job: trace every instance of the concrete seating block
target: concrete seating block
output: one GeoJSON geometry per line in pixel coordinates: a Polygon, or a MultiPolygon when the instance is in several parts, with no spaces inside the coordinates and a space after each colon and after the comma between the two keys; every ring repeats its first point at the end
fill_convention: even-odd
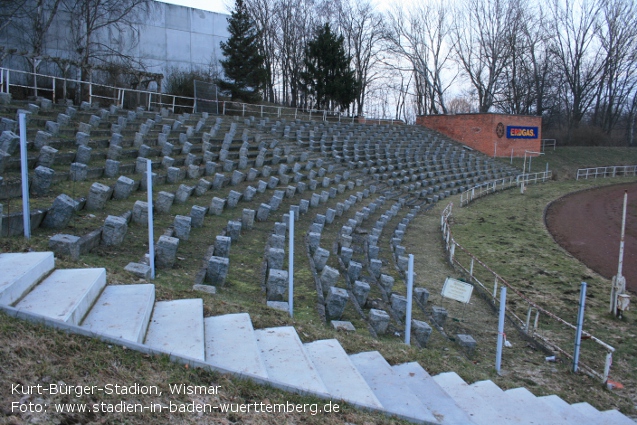
{"type": "Polygon", "coordinates": [[[349,296],[346,290],[332,286],[329,290],[326,299],[325,309],[326,315],[327,320],[340,320],[344,311],[347,302],[349,298],[349,296]]]}
{"type": "Polygon", "coordinates": [[[124,240],[128,227],[126,218],[110,215],[106,219],[102,230],[101,239],[102,244],[109,246],[117,246],[122,244],[124,240]]]}
{"type": "Polygon", "coordinates": [[[386,333],[390,318],[389,314],[382,310],[374,309],[370,309],[369,314],[369,322],[372,327],[378,335],[382,335],[382,334],[386,333]]]}

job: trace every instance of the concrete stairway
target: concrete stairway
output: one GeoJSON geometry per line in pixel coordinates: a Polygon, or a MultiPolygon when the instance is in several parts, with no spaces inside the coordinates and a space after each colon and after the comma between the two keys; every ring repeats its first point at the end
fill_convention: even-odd
{"type": "Polygon", "coordinates": [[[52,252],[0,254],[0,308],[8,313],[26,318],[42,319],[72,332],[85,333],[89,331],[100,338],[136,349],[171,355],[172,359],[245,377],[293,392],[346,401],[356,406],[379,411],[418,423],[441,424],[593,424],[636,425],[632,420],[614,410],[601,412],[587,403],[568,404],[557,396],[536,397],[523,387],[504,391],[490,381],[482,381],[469,385],[452,371],[431,377],[417,362],[391,366],[377,351],[348,355],[337,340],[321,340],[303,344],[293,327],[280,327],[254,330],[249,315],[244,313],[204,318],[202,299],[192,299],[155,302],[155,289],[153,284],[107,285],[105,269],[77,269],[55,270],[52,252]]]}

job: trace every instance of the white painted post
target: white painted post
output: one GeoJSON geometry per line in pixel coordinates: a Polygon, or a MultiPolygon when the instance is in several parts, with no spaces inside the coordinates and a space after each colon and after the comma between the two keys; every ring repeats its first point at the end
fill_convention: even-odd
{"type": "Polygon", "coordinates": [[[470,268],[470,277],[473,278],[474,261],[474,260],[473,256],[471,259],[470,268]]]}
{"type": "Polygon", "coordinates": [[[532,307],[530,304],[528,308],[526,322],[525,331],[528,335],[529,332],[530,326],[530,320],[532,311],[532,307]]]}
{"type": "Polygon", "coordinates": [[[506,301],[506,290],[507,288],[503,286],[501,289],[499,317],[498,328],[497,345],[496,362],[495,368],[497,373],[500,374],[501,365],[502,349],[505,334],[504,331],[505,311],[506,301]]]}
{"type": "Polygon", "coordinates": [[[153,197],[152,174],[152,161],[149,159],[147,159],[147,191],[148,213],[148,227],[149,249],[149,263],[151,270],[151,279],[155,279],[155,266],[154,262],[155,258],[154,241],[153,209],[153,197]]]}
{"type": "Polygon", "coordinates": [[[611,295],[610,312],[615,315],[617,312],[617,296],[625,291],[625,279],[622,274],[623,268],[624,247],[625,241],[626,216],[627,206],[627,190],[625,190],[623,203],[622,222],[620,238],[620,245],[617,275],[613,277],[612,282],[611,295]]]}
{"type": "Polygon", "coordinates": [[[293,298],[294,286],[293,273],[294,269],[293,265],[294,253],[294,211],[290,209],[289,216],[289,253],[288,264],[289,268],[288,275],[289,279],[288,298],[289,315],[293,318],[293,298]]]}
{"type": "Polygon", "coordinates": [[[495,299],[497,294],[498,280],[497,275],[495,278],[493,292],[493,298],[495,299]]]}
{"type": "Polygon", "coordinates": [[[21,161],[22,191],[22,200],[23,220],[24,234],[25,238],[30,239],[31,234],[30,229],[30,202],[29,195],[28,172],[27,145],[27,139],[26,116],[24,113],[19,113],[19,120],[20,143],[21,161]]]}
{"type": "Polygon", "coordinates": [[[577,324],[574,347],[573,364],[573,372],[577,372],[578,370],[579,352],[580,354],[581,337],[584,318],[584,314],[586,291],[587,282],[581,282],[581,288],[580,301],[578,313],[577,324]]]}
{"type": "Polygon", "coordinates": [[[612,351],[607,353],[605,363],[604,371],[603,382],[606,383],[610,370],[610,369],[612,362],[612,351]]]}
{"type": "Polygon", "coordinates": [[[413,292],[413,274],[414,258],[413,254],[409,254],[408,269],[407,292],[407,301],[405,331],[405,344],[410,345],[411,321],[412,312],[413,292]]]}
{"type": "Polygon", "coordinates": [[[455,241],[452,240],[450,250],[450,262],[453,266],[455,251],[455,241]]]}

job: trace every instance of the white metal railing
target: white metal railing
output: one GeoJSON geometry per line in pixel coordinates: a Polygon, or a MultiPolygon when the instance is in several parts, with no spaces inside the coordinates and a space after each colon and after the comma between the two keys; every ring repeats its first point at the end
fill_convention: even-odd
{"type": "Polygon", "coordinates": [[[542,139],[541,142],[541,151],[544,152],[547,147],[552,147],[554,151],[556,148],[556,139],[542,139]]]}
{"type": "Polygon", "coordinates": [[[625,166],[608,166],[589,168],[583,168],[577,170],[576,180],[582,179],[595,178],[602,178],[624,176],[637,176],[637,165],[627,165],[625,166]]]}
{"type": "Polygon", "coordinates": [[[496,191],[503,190],[518,186],[523,182],[526,184],[533,183],[544,182],[552,178],[552,171],[548,171],[535,173],[527,173],[495,180],[486,182],[475,186],[461,193],[460,198],[460,206],[463,207],[472,202],[472,201],[488,194],[495,193],[496,191]]]}
{"type": "MultiPolygon", "coordinates": [[[[46,93],[55,103],[58,90],[62,92],[65,98],[69,87],[84,87],[88,92],[88,102],[92,104],[94,99],[104,99],[122,108],[127,100],[136,106],[143,106],[149,110],[153,107],[159,108],[168,108],[175,112],[195,112],[196,99],[192,97],[179,96],[146,90],[137,90],[112,86],[74,79],[0,67],[0,92],[11,93],[11,89],[20,88],[32,90],[37,97],[40,92],[46,93]]],[[[261,117],[267,116],[279,118],[347,122],[353,123],[357,121],[357,117],[331,111],[270,105],[261,105],[218,100],[204,102],[212,106],[218,115],[249,115],[261,117]]],[[[360,122],[384,124],[403,124],[402,120],[395,120],[391,118],[362,118],[360,122]]]]}
{"type": "MultiPolygon", "coordinates": [[[[449,218],[451,217],[453,204],[449,203],[441,215],[441,230],[446,252],[451,264],[460,268],[470,277],[471,282],[479,285],[490,298],[494,305],[498,306],[499,300],[497,296],[498,285],[503,285],[511,290],[507,303],[506,310],[509,316],[527,335],[540,341],[545,345],[572,360],[573,356],[564,349],[549,334],[538,331],[540,315],[550,318],[558,327],[576,330],[576,326],[561,318],[556,314],[549,311],[542,307],[515,288],[501,276],[456,241],[452,233],[449,218]],[[481,267],[483,275],[490,276],[493,280],[493,289],[487,287],[486,280],[483,276],[481,281],[477,275],[476,265],[481,267]],[[524,320],[521,316],[520,307],[527,314],[524,320]],[[517,313],[508,305],[512,305],[519,309],[517,313]],[[530,319],[535,312],[535,317],[532,324],[530,319]],[[464,257],[465,264],[461,261],[460,256],[464,257]]],[[[581,368],[590,375],[600,378],[605,382],[607,381],[612,363],[612,355],[615,349],[611,346],[588,332],[582,332],[583,338],[590,339],[595,342],[606,351],[604,362],[604,369],[602,373],[587,364],[580,363],[581,368]]]]}

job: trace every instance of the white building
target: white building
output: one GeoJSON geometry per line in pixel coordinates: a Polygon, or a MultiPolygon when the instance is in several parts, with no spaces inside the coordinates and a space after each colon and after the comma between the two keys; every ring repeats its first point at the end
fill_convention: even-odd
{"type": "MultiPolygon", "coordinates": [[[[228,15],[160,2],[153,1],[148,10],[138,12],[132,19],[132,25],[111,25],[97,31],[93,40],[101,45],[97,50],[99,54],[91,63],[104,63],[104,59],[117,61],[114,55],[109,56],[109,49],[129,56],[133,61],[141,64],[140,68],[147,72],[165,74],[172,69],[209,71],[210,67],[216,67],[222,55],[219,43],[228,38],[227,23],[228,15]]],[[[39,72],[47,74],[60,72],[59,67],[45,57],[78,60],[79,56],[76,40],[78,31],[77,20],[72,13],[61,7],[44,39],[42,54],[45,58],[38,68],[39,72]]],[[[2,62],[2,66],[33,71],[33,64],[23,56],[32,52],[33,48],[29,40],[29,18],[24,18],[5,27],[0,33],[0,44],[6,52],[11,49],[17,49],[20,54],[12,54],[5,57],[2,62]]],[[[70,77],[75,77],[72,70],[70,77]]]]}

